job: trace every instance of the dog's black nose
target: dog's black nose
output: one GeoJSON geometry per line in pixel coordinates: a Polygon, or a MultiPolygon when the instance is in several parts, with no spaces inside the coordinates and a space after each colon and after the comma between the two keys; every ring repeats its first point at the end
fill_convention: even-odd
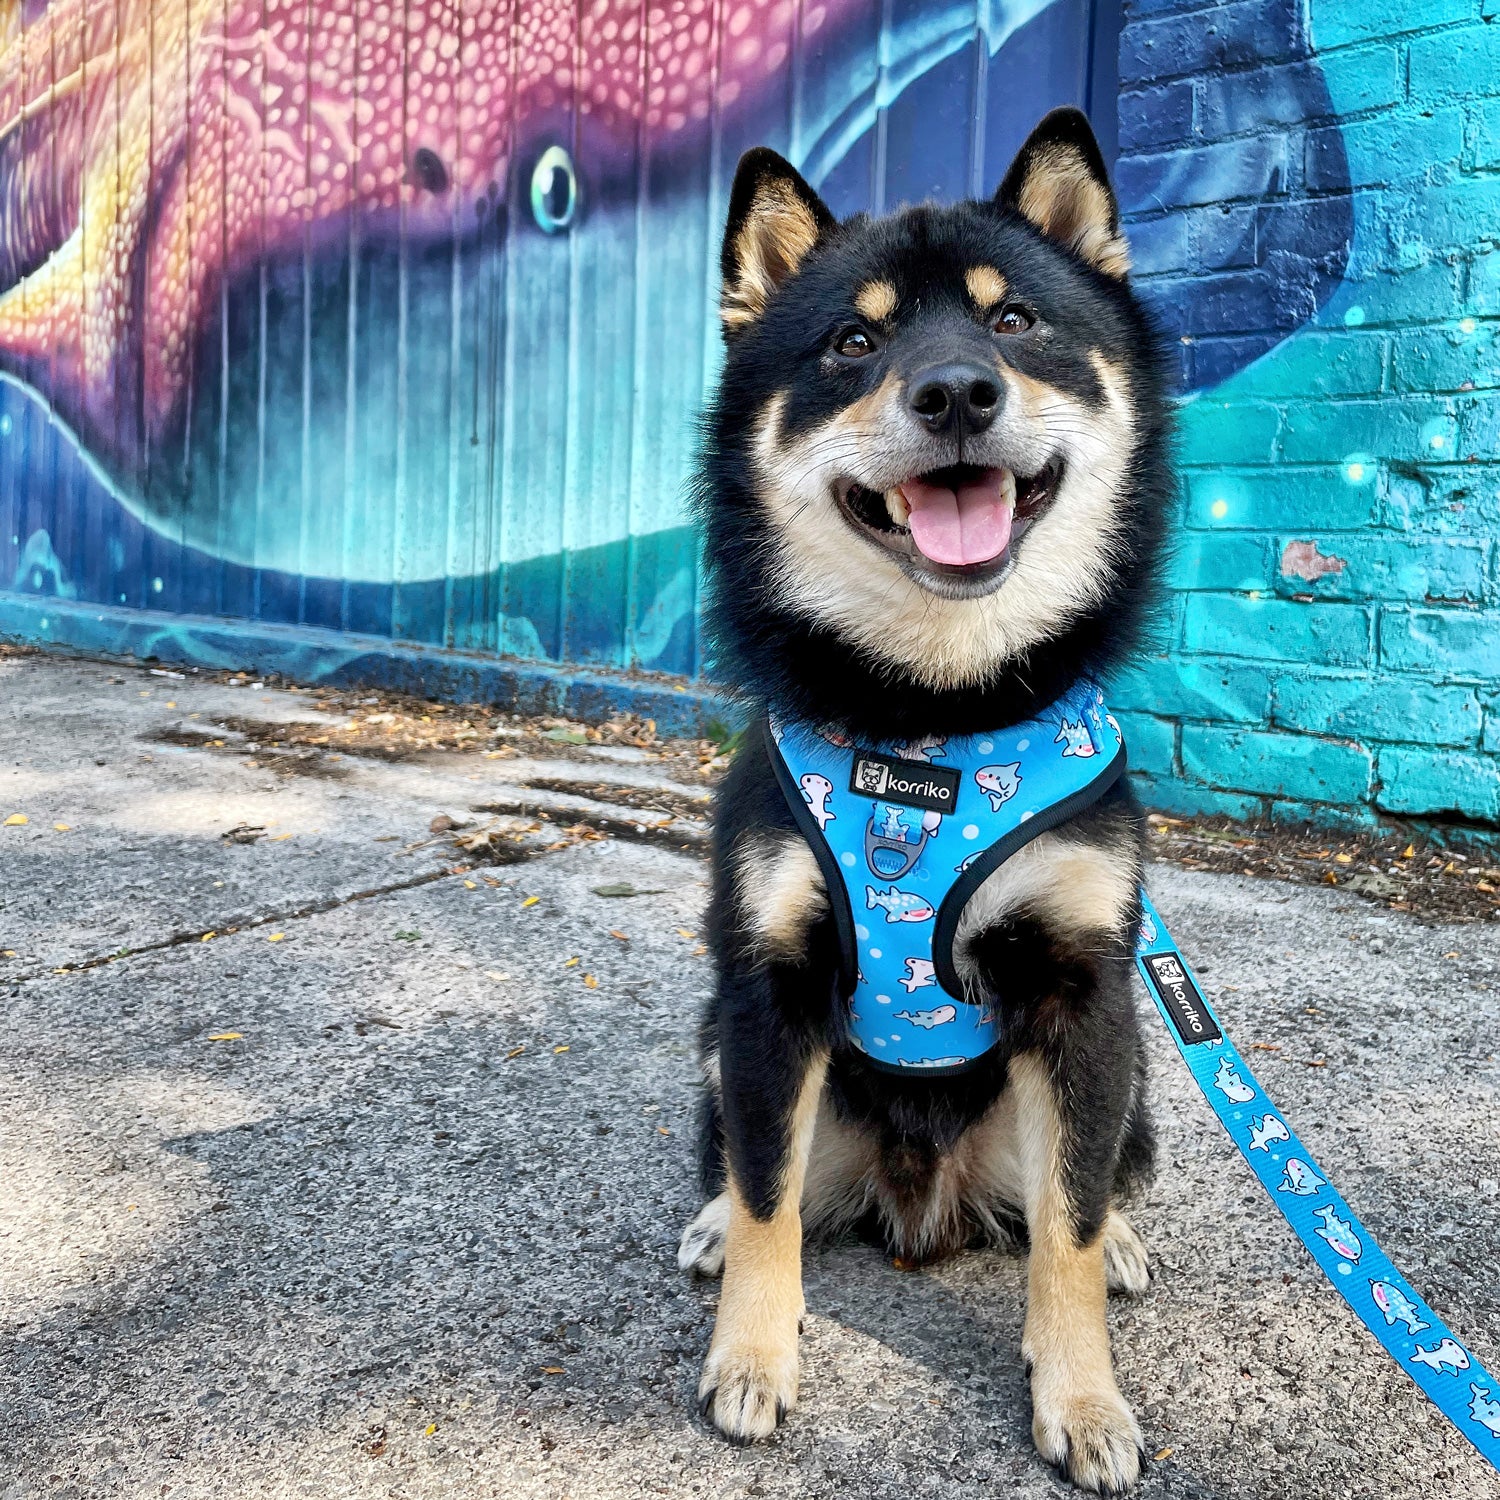
{"type": "Polygon", "coordinates": [[[931,367],[920,372],[909,381],[909,406],[927,428],[935,433],[957,432],[961,435],[981,432],[990,426],[1001,404],[1001,386],[995,373],[975,364],[956,363],[931,367]]]}

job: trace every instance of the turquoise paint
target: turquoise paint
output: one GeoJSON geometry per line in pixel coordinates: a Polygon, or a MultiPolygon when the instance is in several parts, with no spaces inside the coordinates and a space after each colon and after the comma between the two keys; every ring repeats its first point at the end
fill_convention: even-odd
{"type": "MultiPolygon", "coordinates": [[[[1143,779],[1144,794],[1172,810],[1338,823],[1396,820],[1485,837],[1500,824],[1500,611],[1495,535],[1500,523],[1500,191],[1500,35],[1467,0],[1310,0],[1309,33],[1336,118],[1314,129],[1287,168],[1290,198],[1352,186],[1352,234],[1341,286],[1303,326],[1238,373],[1182,405],[1183,526],[1172,586],[1182,599],[1154,656],[1112,690],[1119,705],[1177,728],[1180,770],[1143,779]]],[[[1217,101],[1222,82],[1215,67],[1180,68],[1194,92],[1197,139],[1182,152],[1216,149],[1214,130],[1234,124],[1271,139],[1286,129],[1285,117],[1231,120],[1217,101]]],[[[1149,240],[1145,286],[1192,274],[1193,262],[1157,231],[1149,240]]],[[[1215,6],[1186,16],[1209,33],[1246,6],[1215,6]]],[[[1295,63],[1265,52],[1252,66],[1265,81],[1295,63]]],[[[1233,330],[1236,340],[1274,331],[1271,317],[1233,330]]],[[[1188,359],[1219,335],[1187,334],[1188,359]]]]}

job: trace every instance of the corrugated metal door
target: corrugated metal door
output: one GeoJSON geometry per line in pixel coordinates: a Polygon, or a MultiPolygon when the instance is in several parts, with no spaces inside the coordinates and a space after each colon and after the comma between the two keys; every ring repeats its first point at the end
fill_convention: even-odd
{"type": "Polygon", "coordinates": [[[0,10],[0,589],[15,596],[152,612],[166,641],[178,616],[217,616],[554,661],[696,673],[697,555],[681,509],[697,411],[719,356],[713,306],[719,226],[736,155],[765,141],[800,163],[838,212],[989,191],[1031,122],[1056,102],[1091,103],[1109,134],[1110,6],[1075,0],[945,5],[909,0],[688,0],[684,3],[496,4],[486,0],[222,0],[211,7],[178,0],[29,0],[0,10]]]}

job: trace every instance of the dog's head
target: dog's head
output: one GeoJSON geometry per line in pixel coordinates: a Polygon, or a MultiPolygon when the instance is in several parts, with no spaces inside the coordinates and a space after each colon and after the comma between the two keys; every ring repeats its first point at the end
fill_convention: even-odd
{"type": "Polygon", "coordinates": [[[795,169],[770,150],[751,151],[739,164],[722,256],[726,366],[708,432],[700,495],[728,668],[755,689],[786,697],[787,663],[768,674],[759,658],[770,634],[865,663],[884,679],[939,693],[970,692],[1102,613],[1130,614],[1155,554],[1164,468],[1165,414],[1157,344],[1127,282],[1128,255],[1103,161],[1084,116],[1059,109],[1038,125],[991,201],[911,208],[887,218],[837,222],[795,169]]]}

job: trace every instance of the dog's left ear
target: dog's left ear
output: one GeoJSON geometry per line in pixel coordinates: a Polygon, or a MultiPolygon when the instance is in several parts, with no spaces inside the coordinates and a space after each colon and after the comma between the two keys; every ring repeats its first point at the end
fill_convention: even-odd
{"type": "Polygon", "coordinates": [[[721,313],[726,339],[760,318],[774,293],[797,269],[823,233],[837,226],[836,220],[818,196],[791,164],[769,148],[754,148],[741,158],[733,184],[721,257],[722,284],[721,313]]]}
{"type": "Polygon", "coordinates": [[[1088,264],[1113,277],[1124,278],[1129,272],[1129,248],[1120,230],[1118,206],[1097,141],[1086,116],[1077,108],[1061,107],[1046,115],[1023,144],[1000,186],[995,201],[1000,207],[1017,212],[1046,236],[1064,246],[1088,264]]]}

